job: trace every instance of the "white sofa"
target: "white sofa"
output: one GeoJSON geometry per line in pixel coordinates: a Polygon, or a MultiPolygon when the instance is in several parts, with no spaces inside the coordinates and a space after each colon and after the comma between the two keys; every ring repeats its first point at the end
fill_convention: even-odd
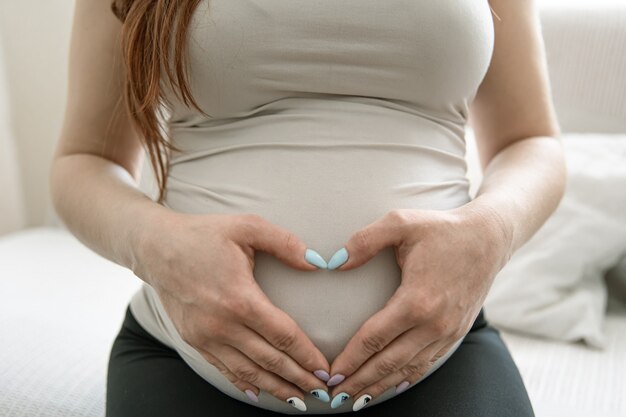
{"type": "MultiPolygon", "coordinates": [[[[95,254],[64,229],[53,225],[44,225],[6,234],[0,238],[0,417],[37,416],[103,416],[106,368],[111,343],[121,323],[129,297],[140,285],[140,280],[129,271],[95,254]]],[[[547,2],[540,10],[555,102],[563,132],[626,132],[626,4],[609,1],[592,10],[583,3],[547,2]]],[[[584,416],[605,417],[626,417],[626,310],[617,303],[611,303],[606,319],[607,350],[594,350],[582,344],[558,342],[502,331],[524,378],[538,417],[584,416]]],[[[13,202],[0,202],[3,218],[19,218],[21,206],[15,193],[13,202]]],[[[475,188],[479,177],[474,152],[470,151],[470,174],[475,188]]],[[[13,169],[7,164],[14,160],[5,151],[11,144],[2,143],[2,170],[13,169]]],[[[0,179],[17,188],[18,177],[0,170],[0,179]]],[[[148,176],[142,185],[148,194],[153,194],[153,181],[148,176]]],[[[2,80],[0,76],[0,102],[3,97],[2,80]]],[[[0,121],[4,106],[0,103],[0,121]]],[[[5,142],[9,135],[0,135],[5,142]]]]}

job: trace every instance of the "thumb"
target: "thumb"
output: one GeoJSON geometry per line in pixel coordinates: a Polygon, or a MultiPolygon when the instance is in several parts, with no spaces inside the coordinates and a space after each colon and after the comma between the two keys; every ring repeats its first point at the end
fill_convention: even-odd
{"type": "Polygon", "coordinates": [[[247,242],[252,248],[266,252],[275,257],[287,265],[296,269],[309,271],[326,268],[326,263],[318,253],[308,248],[306,244],[294,233],[269,221],[261,216],[255,214],[248,217],[248,223],[245,229],[247,234],[243,240],[247,242]],[[315,265],[309,262],[307,258],[316,264],[315,265]]]}
{"type": "Polygon", "coordinates": [[[352,269],[360,266],[366,263],[382,250],[387,247],[394,245],[399,246],[402,241],[402,220],[392,212],[388,212],[387,214],[352,234],[343,248],[339,249],[330,259],[328,263],[328,269],[335,269],[341,271],[352,269]],[[347,259],[344,263],[344,261],[347,254],[347,259]]]}

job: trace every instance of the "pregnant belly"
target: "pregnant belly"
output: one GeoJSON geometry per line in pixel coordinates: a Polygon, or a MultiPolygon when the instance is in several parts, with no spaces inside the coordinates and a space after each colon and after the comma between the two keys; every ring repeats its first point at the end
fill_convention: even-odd
{"type": "MultiPolygon", "coordinates": [[[[463,157],[425,147],[386,143],[350,144],[276,144],[241,146],[200,158],[191,158],[171,166],[165,205],[176,211],[194,213],[254,213],[297,234],[309,247],[317,251],[328,261],[334,252],[340,248],[354,232],[379,218],[390,210],[402,208],[446,210],[469,202],[468,188],[463,157]]],[[[310,272],[299,271],[285,265],[268,253],[256,252],[254,275],[260,286],[273,303],[291,316],[331,362],[366,319],[381,309],[400,284],[401,272],[396,262],[392,247],[385,249],[363,266],[350,271],[319,270],[310,272]]]]}

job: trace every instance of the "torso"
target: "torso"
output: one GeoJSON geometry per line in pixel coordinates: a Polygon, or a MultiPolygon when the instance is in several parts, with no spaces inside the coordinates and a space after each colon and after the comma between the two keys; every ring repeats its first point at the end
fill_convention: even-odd
{"type": "MultiPolygon", "coordinates": [[[[174,143],[184,151],[172,155],[165,205],[176,211],[192,213],[255,213],[294,232],[327,260],[357,230],[395,208],[414,208],[443,210],[461,206],[470,200],[466,172],[464,135],[469,105],[488,68],[493,48],[493,24],[488,2],[454,0],[341,2],[328,0],[202,0],[190,27],[190,77],[192,93],[209,118],[171,98],[174,106],[168,123],[174,143]]],[[[363,322],[383,306],[401,282],[392,248],[387,248],[362,267],[344,272],[322,270],[307,272],[291,269],[266,253],[257,252],[254,276],[273,303],[291,315],[331,362],[363,322]]],[[[251,401],[179,337],[153,290],[146,285],[131,300],[131,310],[145,329],[180,353],[195,371],[225,393],[248,403],[283,413],[301,413],[269,394],[261,393],[259,404],[251,401]]],[[[316,400],[307,401],[308,413],[338,413],[352,410],[334,409],[316,400]]],[[[395,395],[390,391],[372,402],[381,402],[395,395]]]]}

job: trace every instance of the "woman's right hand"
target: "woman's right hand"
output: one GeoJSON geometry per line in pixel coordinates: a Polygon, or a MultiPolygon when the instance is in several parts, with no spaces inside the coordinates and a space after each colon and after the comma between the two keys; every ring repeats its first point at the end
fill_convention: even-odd
{"type": "Polygon", "coordinates": [[[293,233],[267,221],[257,214],[191,214],[161,211],[145,230],[134,273],[156,290],[164,307],[183,340],[198,351],[236,386],[254,401],[261,389],[303,411],[306,409],[302,389],[323,401],[328,402],[326,383],[329,365],[325,357],[289,315],[272,304],[253,277],[255,250],[267,252],[293,268],[312,271],[318,268],[305,260],[306,245],[293,233]]]}

